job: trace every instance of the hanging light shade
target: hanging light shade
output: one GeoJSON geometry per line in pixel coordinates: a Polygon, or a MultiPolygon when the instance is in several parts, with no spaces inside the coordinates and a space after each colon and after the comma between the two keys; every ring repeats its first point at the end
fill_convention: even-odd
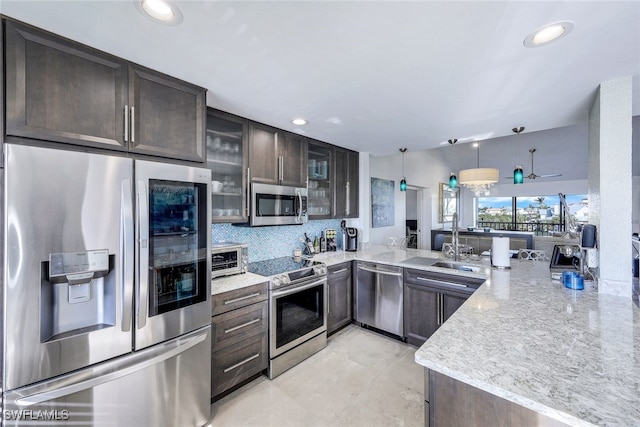
{"type": "Polygon", "coordinates": [[[400,191],[406,191],[407,187],[406,180],[403,178],[400,182],[400,191]]]}
{"type": "Polygon", "coordinates": [[[459,174],[459,183],[473,191],[476,196],[488,196],[490,193],[491,185],[499,181],[499,170],[495,168],[479,168],[479,151],[480,147],[478,145],[478,152],[477,156],[478,160],[478,168],[461,170],[459,174]]]}
{"type": "Polygon", "coordinates": [[[514,170],[513,181],[514,184],[523,184],[524,180],[523,167],[520,165],[516,165],[514,170]]]}
{"type": "Polygon", "coordinates": [[[400,191],[406,191],[407,187],[406,178],[405,180],[404,173],[404,153],[405,153],[407,149],[405,148],[400,148],[399,150],[402,154],[402,169],[403,177],[401,181],[400,182],[400,191]]]}
{"type": "MultiPolygon", "coordinates": [[[[458,187],[458,179],[454,172],[450,172],[449,183],[449,188],[454,189],[458,187]]],[[[448,142],[452,147],[457,141],[457,139],[453,138],[455,139],[449,139],[448,142]]]]}
{"type": "Polygon", "coordinates": [[[450,188],[453,189],[457,188],[458,184],[458,179],[454,172],[450,172],[449,185],[450,188]]]}

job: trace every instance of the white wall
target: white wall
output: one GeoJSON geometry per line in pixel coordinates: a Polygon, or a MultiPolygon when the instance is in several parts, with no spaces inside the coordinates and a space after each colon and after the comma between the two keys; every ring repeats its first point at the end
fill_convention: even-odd
{"type": "Polygon", "coordinates": [[[631,264],[632,256],[630,240],[632,224],[632,77],[627,77],[602,83],[590,113],[589,156],[589,201],[590,205],[589,222],[598,227],[598,247],[599,251],[598,286],[599,293],[632,297],[631,276],[631,264]]]}

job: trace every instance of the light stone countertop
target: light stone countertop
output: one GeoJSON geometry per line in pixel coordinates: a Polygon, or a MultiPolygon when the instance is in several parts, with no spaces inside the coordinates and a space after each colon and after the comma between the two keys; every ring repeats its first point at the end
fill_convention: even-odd
{"type": "MultiPolygon", "coordinates": [[[[640,309],[628,298],[598,294],[595,283],[587,282],[581,291],[567,289],[559,282],[551,280],[548,263],[511,259],[511,270],[494,270],[485,256],[479,261],[461,261],[481,268],[477,273],[458,273],[472,276],[483,275],[489,278],[468,300],[415,354],[415,360],[419,364],[570,425],[640,426],[640,309]]],[[[352,259],[374,261],[409,267],[401,262],[414,256],[442,257],[440,252],[420,250],[389,250],[383,246],[351,253],[322,254],[315,257],[330,264],[352,259]]],[[[445,269],[408,266],[420,269],[453,272],[445,269]]]]}
{"type": "MultiPolygon", "coordinates": [[[[628,298],[598,294],[595,284],[587,282],[581,291],[567,289],[559,282],[551,280],[548,263],[511,259],[511,270],[492,269],[486,256],[477,261],[464,260],[463,263],[478,266],[480,271],[471,273],[439,268],[408,265],[401,262],[415,256],[443,258],[440,252],[411,249],[403,250],[376,246],[354,252],[334,252],[319,254],[313,258],[331,265],[354,260],[377,262],[406,267],[489,278],[415,354],[416,363],[570,425],[640,426],[640,309],[628,298]]],[[[212,294],[261,282],[267,278],[249,273],[212,280],[212,294]]]]}
{"type": "Polygon", "coordinates": [[[254,273],[247,272],[245,273],[228,276],[223,276],[212,279],[211,284],[211,294],[214,295],[254,285],[268,281],[268,278],[254,273]]]}

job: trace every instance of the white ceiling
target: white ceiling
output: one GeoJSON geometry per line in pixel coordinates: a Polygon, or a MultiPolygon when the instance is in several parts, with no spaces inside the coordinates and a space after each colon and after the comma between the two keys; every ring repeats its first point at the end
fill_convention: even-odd
{"type": "Polygon", "coordinates": [[[178,26],[159,25],[141,14],[131,0],[109,1],[58,1],[0,0],[0,13],[208,88],[207,105],[342,146],[378,155],[393,154],[402,146],[412,151],[438,147],[452,137],[462,142],[511,135],[513,127],[523,125],[530,132],[584,123],[600,82],[628,76],[634,76],[634,115],[640,114],[640,2],[585,1],[263,1],[174,1],[181,9],[185,20],[178,26]],[[573,21],[575,30],[558,42],[539,48],[525,48],[522,42],[527,35],[545,24],[563,20],[573,21]],[[301,130],[289,122],[299,115],[310,120],[301,130]]]}

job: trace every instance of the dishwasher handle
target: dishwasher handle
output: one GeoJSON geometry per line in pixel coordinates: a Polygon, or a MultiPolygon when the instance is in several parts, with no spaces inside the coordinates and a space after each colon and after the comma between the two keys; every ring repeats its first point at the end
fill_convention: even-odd
{"type": "Polygon", "coordinates": [[[401,269],[397,272],[393,271],[377,269],[376,267],[372,268],[364,265],[358,264],[357,267],[358,270],[362,270],[370,272],[377,274],[393,276],[397,277],[401,277],[403,275],[401,269]]]}

